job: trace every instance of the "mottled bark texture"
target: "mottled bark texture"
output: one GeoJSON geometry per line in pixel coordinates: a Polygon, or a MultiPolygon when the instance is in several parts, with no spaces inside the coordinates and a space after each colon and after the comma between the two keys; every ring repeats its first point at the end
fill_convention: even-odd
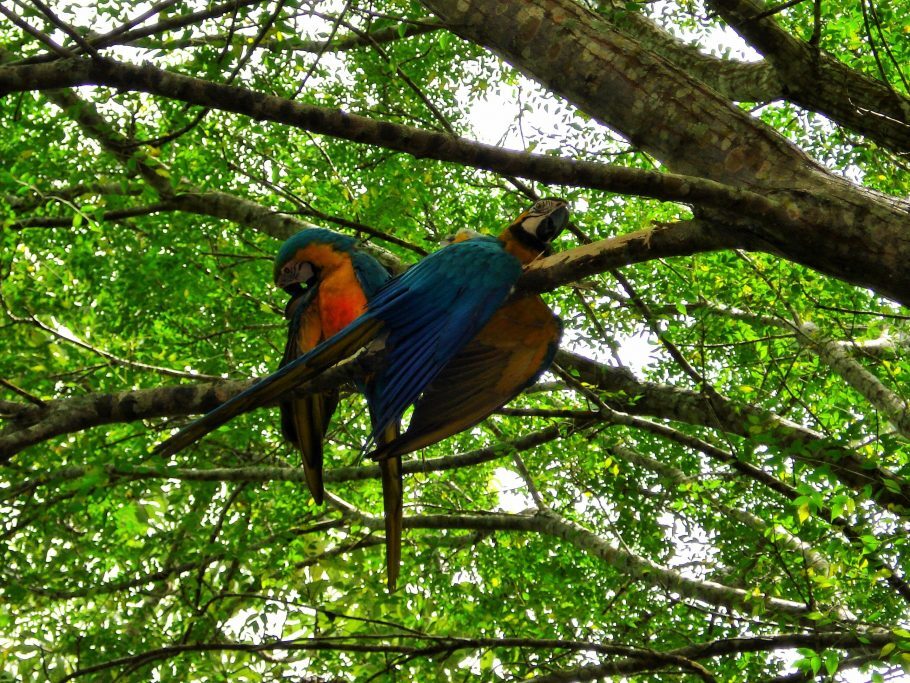
{"type": "MultiPolygon", "coordinates": [[[[731,83],[712,82],[723,94],[709,86],[681,66],[692,67],[697,58],[641,20],[592,13],[572,1],[496,2],[489,0],[427,0],[423,2],[460,36],[489,48],[660,160],[672,174],[508,151],[438,133],[398,125],[175,74],[150,65],[136,66],[104,58],[75,58],[0,68],[0,93],[43,90],[116,155],[128,155],[120,140],[95,113],[63,86],[100,85],[143,92],[277,122],[357,142],[557,184],[576,185],[691,204],[698,214],[694,220],[648,229],[544,259],[527,273],[521,285],[540,292],[583,276],[642,260],[738,247],[765,250],[875,290],[905,303],[910,302],[910,274],[903,265],[910,256],[910,206],[835,178],[775,132],[734,105],[731,83]]],[[[209,396],[203,386],[194,396],[140,397],[127,394],[69,400],[21,410],[0,437],[0,459],[53,436],[109,422],[199,412],[225,398],[209,396]]],[[[854,452],[833,450],[816,433],[761,415],[776,443],[799,445],[812,458],[831,454],[831,469],[842,481],[906,510],[910,495],[888,472],[858,461],[854,452]]],[[[263,225],[272,234],[282,237],[299,227],[293,219],[217,193],[178,192],[166,184],[157,188],[167,207],[263,225]]],[[[763,88],[777,96],[777,80],[785,79],[780,54],[796,55],[793,40],[780,33],[772,19],[761,20],[757,28],[737,18],[758,9],[746,0],[723,0],[715,3],[768,58],[761,68],[763,88]]],[[[708,407],[703,396],[662,393],[649,413],[753,436],[743,412],[716,401],[708,407]]],[[[856,93],[853,102],[874,112],[880,93],[871,86],[856,93]]],[[[637,387],[639,407],[647,405],[654,388],[637,387]]],[[[886,110],[896,117],[904,114],[905,100],[898,97],[899,107],[886,110]]],[[[157,178],[151,162],[143,177],[157,178]]]]}
{"type": "MultiPolygon", "coordinates": [[[[4,402],[5,426],[0,432],[0,464],[8,463],[11,457],[25,448],[64,434],[72,433],[102,425],[165,417],[192,415],[207,412],[250,386],[254,380],[225,381],[98,394],[91,394],[47,401],[43,405],[19,404],[4,402]]],[[[365,355],[361,354],[337,365],[305,385],[307,391],[316,391],[352,382],[354,377],[363,376],[379,358],[378,354],[365,355]]]]}
{"type": "Polygon", "coordinates": [[[810,110],[820,113],[869,137],[882,146],[902,154],[910,153],[910,100],[885,84],[855,71],[809,43],[793,36],[779,26],[772,16],[761,17],[766,10],[765,4],[753,0],[709,0],[708,5],[729,23],[738,34],[764,57],[777,73],[787,99],[810,110]]]}
{"type": "Polygon", "coordinates": [[[612,566],[626,576],[637,578],[667,591],[698,600],[748,612],[757,599],[770,612],[783,617],[803,617],[810,611],[807,605],[768,596],[751,596],[747,591],[713,582],[691,579],[672,569],[660,565],[620,547],[610,544],[589,530],[551,511],[540,511],[533,515],[490,515],[454,518],[448,515],[426,515],[404,525],[409,528],[436,528],[445,529],[458,528],[482,531],[526,531],[557,537],[612,566]]]}
{"type": "MultiPolygon", "coordinates": [[[[716,394],[710,395],[667,385],[639,381],[630,373],[594,362],[579,356],[562,351],[557,354],[556,362],[574,370],[583,382],[613,395],[611,407],[633,415],[647,415],[718,430],[752,440],[753,447],[761,446],[780,451],[811,468],[826,467],[837,480],[859,492],[864,491],[880,503],[900,512],[910,511],[910,487],[904,479],[878,463],[813,430],[756,407],[732,401],[716,394]]],[[[724,461],[734,466],[738,463],[727,456],[724,461]]]]}
{"type": "Polygon", "coordinates": [[[50,63],[0,68],[0,96],[13,92],[54,89],[84,85],[99,85],[153,94],[211,108],[234,112],[260,120],[268,120],[323,134],[406,153],[417,157],[448,161],[508,175],[518,175],[547,183],[585,187],[623,194],[635,195],[760,215],[796,228],[790,207],[746,188],[737,188],[705,178],[579,161],[545,155],[517,152],[440,133],[373,119],[339,110],[297,103],[283,98],[184,76],[146,64],[138,66],[107,59],[71,58],[50,63]]]}
{"type": "MultiPolygon", "coordinates": [[[[570,0],[535,0],[531,2],[498,2],[494,0],[423,0],[422,4],[437,14],[449,28],[468,40],[484,46],[660,160],[669,170],[759,192],[787,207],[792,223],[764,219],[753,213],[710,208],[699,213],[729,230],[744,231],[761,238],[787,258],[856,284],[866,286],[905,304],[910,303],[910,272],[904,267],[910,257],[910,207],[904,202],[875,194],[831,175],[776,132],[750,116],[725,97],[643,45],[603,17],[570,0]]],[[[850,104],[875,112],[884,85],[851,94],[850,104]],[[869,97],[859,104],[854,96],[869,97]]],[[[906,99],[893,94],[900,106],[888,107],[886,116],[898,116],[899,128],[907,126],[906,99]]]]}

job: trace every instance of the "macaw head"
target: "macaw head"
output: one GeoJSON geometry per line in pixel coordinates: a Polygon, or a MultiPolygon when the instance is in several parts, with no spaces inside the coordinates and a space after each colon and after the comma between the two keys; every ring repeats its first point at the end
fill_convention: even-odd
{"type": "Polygon", "coordinates": [[[509,226],[500,239],[507,243],[507,248],[523,262],[527,262],[540,255],[548,255],[551,251],[551,243],[568,224],[569,214],[567,201],[551,197],[538,200],[530,208],[523,212],[509,226]]]}
{"type": "Polygon", "coordinates": [[[349,262],[356,243],[354,238],[321,228],[308,228],[297,233],[283,243],[275,259],[273,275],[276,286],[280,287],[293,297],[300,295],[308,288],[318,283],[321,274],[324,269],[330,269],[345,261],[349,262]]]}

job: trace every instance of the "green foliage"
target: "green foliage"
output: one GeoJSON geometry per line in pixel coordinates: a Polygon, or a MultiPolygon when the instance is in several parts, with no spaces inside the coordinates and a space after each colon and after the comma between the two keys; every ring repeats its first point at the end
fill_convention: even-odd
{"type": "MultiPolygon", "coordinates": [[[[841,447],[893,472],[905,486],[910,474],[906,436],[797,333],[798,324],[811,322],[903,401],[909,377],[905,315],[879,296],[770,255],[722,251],[624,266],[628,289],[607,273],[545,295],[567,326],[562,348],[635,373],[635,389],[569,384],[554,374],[481,425],[413,456],[428,463],[485,447],[498,456],[476,465],[418,473],[406,478],[406,530],[401,589],[386,594],[378,478],[341,475],[326,488],[359,514],[313,505],[300,478],[298,457],[280,438],[274,409],[247,414],[165,464],[148,453],[184,417],[100,420],[87,429],[72,428],[17,453],[0,477],[3,555],[0,564],[0,680],[194,680],[492,680],[525,678],[618,660],[659,662],[628,680],[698,680],[685,658],[709,668],[717,680],[761,680],[795,668],[819,678],[870,663],[878,680],[908,660],[908,596],[897,588],[907,571],[908,536],[901,516],[839,479],[817,449],[841,447]],[[696,643],[785,634],[865,633],[876,626],[892,635],[871,645],[792,645],[784,662],[767,648],[705,657],[690,651],[696,643]],[[629,557],[672,569],[694,584],[718,583],[737,595],[725,603],[669,585],[629,557]],[[555,424],[559,436],[520,453],[510,444],[555,424]],[[709,401],[712,391],[737,410],[733,427],[709,401]],[[779,607],[786,600],[806,606],[801,619],[779,607]],[[609,646],[636,648],[637,654],[597,650],[609,646]],[[597,535],[599,546],[577,534],[578,527],[597,535]],[[744,462],[780,486],[744,471],[744,462]]],[[[235,204],[222,208],[215,192],[318,225],[357,233],[407,266],[462,226],[495,233],[528,202],[509,180],[477,169],[430,161],[146,95],[92,87],[77,89],[80,104],[66,107],[49,92],[0,98],[0,304],[0,415],[5,437],[41,402],[264,374],[276,366],[284,347],[283,298],[270,284],[271,258],[285,234],[235,204]],[[126,216],[115,213],[167,202],[148,176],[157,177],[177,195],[202,195],[208,214],[164,206],[126,216]],[[119,149],[77,120],[91,110],[119,135],[145,143],[119,149]],[[335,217],[370,228],[338,227],[335,217]]],[[[111,48],[112,54],[217,82],[232,81],[249,89],[407,125],[445,131],[564,157],[652,169],[655,161],[490,54],[444,30],[411,31],[429,20],[419,2],[352,4],[336,25],[337,2],[285,7],[252,50],[274,7],[258,4],[111,48]],[[478,121],[475,104],[492,100],[500,119],[478,121]]],[[[784,103],[763,108],[760,117],[835,172],[880,192],[906,196],[910,181],[899,159],[821,118],[784,103]]],[[[689,207],[572,188],[534,186],[536,193],[569,198],[579,232],[595,241],[691,217],[689,207]]],[[[820,45],[854,68],[876,77],[859,8],[825,2],[820,45]]],[[[356,468],[368,424],[362,399],[346,393],[328,436],[327,469],[356,468]]],[[[127,3],[112,1],[55,6],[60,18],[102,33],[137,12],[127,3]]],[[[875,7],[894,58],[882,67],[890,84],[903,89],[896,64],[908,64],[906,3],[875,7]]],[[[689,2],[651,17],[704,40],[719,28],[689,2]]],[[[0,63],[45,53],[38,41],[4,23],[0,63]]],[[[812,31],[811,2],[782,14],[783,26],[805,37],[812,31]]],[[[158,13],[157,22],[183,16],[203,6],[179,1],[158,13]]],[[[566,234],[556,249],[575,248],[579,237],[566,234]]],[[[650,12],[647,4],[626,3],[626,12],[650,12]]],[[[50,31],[35,10],[23,18],[50,31]]]]}

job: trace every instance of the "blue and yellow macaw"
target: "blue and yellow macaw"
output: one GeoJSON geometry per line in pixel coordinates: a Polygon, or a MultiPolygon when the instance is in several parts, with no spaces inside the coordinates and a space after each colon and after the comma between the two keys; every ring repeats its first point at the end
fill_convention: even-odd
{"type": "Polygon", "coordinates": [[[382,286],[367,304],[365,312],[337,334],[207,414],[161,444],[157,450],[164,455],[174,453],[238,414],[271,402],[377,340],[386,348],[382,365],[369,378],[367,388],[374,428],[363,450],[376,446],[376,455],[383,468],[389,585],[393,589],[400,559],[401,508],[400,456],[471,426],[516,395],[539,376],[551,362],[560,335],[560,323],[537,296],[523,296],[506,302],[526,263],[549,251],[549,245],[569,221],[566,203],[558,199],[542,199],[520,215],[499,238],[464,235],[382,286]],[[409,405],[417,403],[408,431],[398,439],[389,434],[409,405]],[[385,481],[397,469],[397,487],[385,481]],[[397,506],[385,493],[396,490],[397,506]]]}
{"type": "MultiPolygon", "coordinates": [[[[282,245],[274,262],[274,282],[291,296],[284,312],[289,324],[287,344],[280,366],[285,366],[343,329],[364,312],[369,299],[391,276],[371,255],[356,248],[356,241],[351,237],[320,228],[310,228],[295,234],[282,245]]],[[[301,452],[308,486],[317,505],[323,503],[323,442],[329,422],[338,402],[337,390],[287,398],[280,403],[282,433],[285,438],[296,445],[301,452]]]]}
{"type": "MultiPolygon", "coordinates": [[[[459,353],[450,360],[423,392],[415,404],[407,429],[401,436],[377,445],[371,456],[381,462],[388,457],[398,457],[442,440],[473,426],[513,399],[540,377],[551,364],[557,351],[562,330],[561,322],[537,294],[521,294],[506,301],[459,353]]],[[[514,229],[532,213],[526,211],[498,237],[505,249],[525,266],[541,255],[550,254],[549,243],[542,252],[539,245],[522,238],[526,231],[514,229]]],[[[462,229],[451,241],[456,243],[479,237],[477,232],[462,229]]],[[[568,216],[567,208],[564,218],[561,213],[554,219],[565,224],[568,216]]]]}
{"type": "MultiPolygon", "coordinates": [[[[276,257],[274,267],[274,283],[292,296],[284,312],[289,322],[288,339],[281,367],[285,366],[342,330],[366,310],[367,302],[391,276],[372,256],[358,249],[353,238],[324,229],[312,228],[297,233],[283,244],[276,257]]],[[[328,424],[338,402],[337,390],[291,397],[280,403],[282,432],[287,440],[297,445],[301,452],[308,485],[316,503],[323,503],[323,443],[328,424]]],[[[388,583],[393,590],[400,564],[401,531],[400,522],[403,510],[403,494],[400,458],[391,458],[380,464],[386,524],[388,583]]],[[[373,385],[368,378],[357,387],[365,394],[371,416],[375,413],[376,399],[373,385]]],[[[380,444],[398,436],[398,422],[386,426],[380,444]]]]}

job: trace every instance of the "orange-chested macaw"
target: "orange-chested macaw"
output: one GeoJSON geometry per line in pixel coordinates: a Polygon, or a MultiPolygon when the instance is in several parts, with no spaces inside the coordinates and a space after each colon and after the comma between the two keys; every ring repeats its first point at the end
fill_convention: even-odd
{"type": "MultiPolygon", "coordinates": [[[[320,228],[311,228],[298,233],[287,240],[277,254],[274,265],[274,282],[292,296],[284,312],[289,321],[288,340],[281,366],[286,365],[338,332],[365,311],[367,302],[391,276],[372,256],[357,248],[353,238],[320,228]]],[[[338,402],[337,391],[297,395],[280,403],[282,432],[286,439],[297,445],[301,451],[308,485],[316,503],[323,503],[323,443],[328,424],[338,402]]],[[[380,464],[386,525],[388,582],[394,589],[400,564],[401,526],[403,503],[401,460],[399,456],[380,464]]],[[[366,398],[371,416],[375,413],[376,400],[373,384],[368,379],[358,383],[366,398]]],[[[398,436],[398,422],[386,426],[380,443],[398,436]]]]}
{"type": "MultiPolygon", "coordinates": [[[[345,327],[365,311],[367,302],[390,277],[384,267],[370,255],[357,248],[357,241],[351,237],[320,228],[309,228],[294,235],[282,245],[274,262],[274,283],[292,296],[284,310],[288,323],[288,338],[280,367],[284,367],[345,327]]],[[[338,401],[337,390],[287,397],[280,402],[282,434],[299,448],[309,489],[317,505],[323,503],[323,442],[328,425],[338,401]]],[[[394,588],[400,563],[401,525],[403,498],[400,456],[380,464],[386,524],[388,581],[390,588],[394,588]]],[[[172,438],[162,443],[157,450],[165,456],[174,453],[212,430],[198,419],[172,438]]],[[[358,384],[366,397],[371,417],[376,413],[375,385],[368,378],[358,384]]],[[[379,442],[390,440],[398,435],[398,422],[385,426],[379,442]]]]}
{"type": "MultiPolygon", "coordinates": [[[[376,444],[381,462],[400,462],[400,455],[450,435],[479,421],[518,393],[549,366],[559,335],[559,323],[538,297],[522,297],[505,304],[526,263],[549,250],[550,243],[568,223],[567,203],[558,199],[542,199],[520,215],[499,238],[480,236],[459,240],[434,253],[383,286],[367,304],[366,311],[341,332],[218,407],[160,445],[158,451],[165,455],[174,453],[236,415],[272,401],[379,339],[385,347],[383,361],[370,378],[373,412],[373,430],[364,449],[376,444]],[[424,391],[428,400],[414,416],[423,416],[390,448],[383,443],[387,430],[398,422],[408,406],[416,402],[424,391]],[[457,392],[447,396],[444,382],[433,382],[441,375],[470,393],[473,403],[461,409],[457,392]],[[508,333],[508,320],[533,348],[528,353],[517,337],[492,343],[504,332],[508,333]],[[495,371],[516,357],[515,367],[506,372],[506,382],[495,371]],[[467,380],[474,362],[483,375],[476,383],[467,380]],[[445,413],[448,423],[440,425],[431,413],[437,408],[445,413]],[[469,358],[472,340],[481,356],[469,358]],[[505,314],[491,321],[501,308],[505,314]]],[[[391,525],[387,500],[386,521],[391,588],[392,560],[399,558],[393,542],[400,543],[400,515],[391,525]]]]}
{"type": "MultiPolygon", "coordinates": [[[[473,426],[510,401],[538,379],[551,364],[557,351],[562,329],[560,321],[537,294],[522,294],[508,299],[458,354],[450,360],[423,392],[415,404],[407,429],[401,436],[379,444],[371,455],[380,462],[389,457],[397,457],[435,443],[473,426]]],[[[513,230],[514,222],[499,237],[506,250],[526,265],[538,257],[551,253],[548,242],[541,251],[540,245],[522,238],[524,232],[513,230]]],[[[476,238],[480,235],[472,230],[461,230],[452,239],[453,244],[476,238]]],[[[565,217],[557,216],[565,225],[568,217],[567,208],[565,217]]],[[[523,213],[516,222],[523,221],[523,213]]]]}
{"type": "MultiPolygon", "coordinates": [[[[274,262],[274,282],[291,296],[285,310],[285,316],[288,320],[288,338],[281,366],[285,366],[344,328],[365,311],[367,302],[391,276],[372,256],[357,248],[354,238],[321,228],[310,228],[297,233],[282,244],[274,262]]],[[[338,402],[337,390],[289,397],[280,402],[282,434],[300,449],[308,486],[317,505],[323,503],[323,442],[329,422],[338,402]]]]}

